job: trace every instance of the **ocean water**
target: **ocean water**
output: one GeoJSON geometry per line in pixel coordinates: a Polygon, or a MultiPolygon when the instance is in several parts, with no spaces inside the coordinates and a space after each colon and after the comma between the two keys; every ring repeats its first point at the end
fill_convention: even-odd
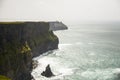
{"type": "Polygon", "coordinates": [[[59,45],[59,49],[47,52],[45,54],[35,58],[34,59],[38,61],[38,67],[32,71],[32,75],[34,76],[36,80],[120,80],[120,25],[80,25],[76,26],[69,26],[69,30],[59,31],[54,32],[59,38],[60,42],[59,45]],[[41,72],[45,70],[45,68],[49,63],[53,72],[56,76],[55,77],[47,78],[43,76],[41,76],[41,72]]]}

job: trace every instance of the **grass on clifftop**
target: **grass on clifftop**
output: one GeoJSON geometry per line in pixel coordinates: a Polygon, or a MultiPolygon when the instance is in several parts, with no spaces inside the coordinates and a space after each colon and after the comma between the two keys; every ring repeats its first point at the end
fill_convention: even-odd
{"type": "MultiPolygon", "coordinates": [[[[36,24],[36,21],[15,21],[11,22],[0,22],[0,24],[22,24],[28,22],[35,22],[36,24]]],[[[40,23],[44,23],[44,21],[40,21],[40,23]]]]}
{"type": "Polygon", "coordinates": [[[0,24],[21,24],[26,22],[0,22],[0,24]]]}
{"type": "Polygon", "coordinates": [[[0,80],[12,80],[4,76],[0,75],[0,80]]]}

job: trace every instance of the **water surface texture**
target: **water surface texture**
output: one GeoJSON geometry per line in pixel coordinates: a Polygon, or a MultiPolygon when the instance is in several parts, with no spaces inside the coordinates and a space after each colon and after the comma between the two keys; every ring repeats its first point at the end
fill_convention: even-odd
{"type": "Polygon", "coordinates": [[[59,38],[60,41],[59,48],[58,50],[50,51],[39,57],[38,57],[34,59],[39,61],[38,66],[36,69],[34,69],[32,73],[36,80],[120,80],[120,26],[116,25],[80,25],[78,26],[69,26],[69,29],[64,31],[56,31],[55,33],[59,38]],[[54,74],[56,74],[56,77],[46,78],[42,76],[41,77],[41,72],[46,69],[45,68],[49,63],[54,74]],[[47,56],[48,53],[52,53],[48,55],[47,56]]]}

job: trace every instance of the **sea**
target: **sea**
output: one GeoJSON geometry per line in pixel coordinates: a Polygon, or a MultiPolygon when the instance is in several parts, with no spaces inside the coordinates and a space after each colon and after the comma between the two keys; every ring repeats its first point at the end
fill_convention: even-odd
{"type": "Polygon", "coordinates": [[[35,79],[36,80],[120,80],[120,25],[116,24],[99,24],[93,25],[95,24],[84,25],[80,24],[82,25],[70,25],[68,26],[68,30],[55,31],[54,34],[56,34],[58,36],[59,40],[59,49],[55,50],[49,51],[33,59],[38,61],[38,65],[32,72],[32,74],[35,79]],[[50,77],[52,78],[47,78],[41,75],[41,74],[45,69],[45,68],[49,63],[52,71],[56,76],[50,77]]]}

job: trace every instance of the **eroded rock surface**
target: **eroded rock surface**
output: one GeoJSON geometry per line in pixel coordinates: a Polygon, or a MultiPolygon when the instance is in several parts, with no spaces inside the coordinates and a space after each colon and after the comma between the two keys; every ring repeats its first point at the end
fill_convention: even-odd
{"type": "Polygon", "coordinates": [[[51,70],[50,65],[48,64],[45,71],[42,72],[41,75],[46,77],[50,77],[55,76],[51,70]]]}

